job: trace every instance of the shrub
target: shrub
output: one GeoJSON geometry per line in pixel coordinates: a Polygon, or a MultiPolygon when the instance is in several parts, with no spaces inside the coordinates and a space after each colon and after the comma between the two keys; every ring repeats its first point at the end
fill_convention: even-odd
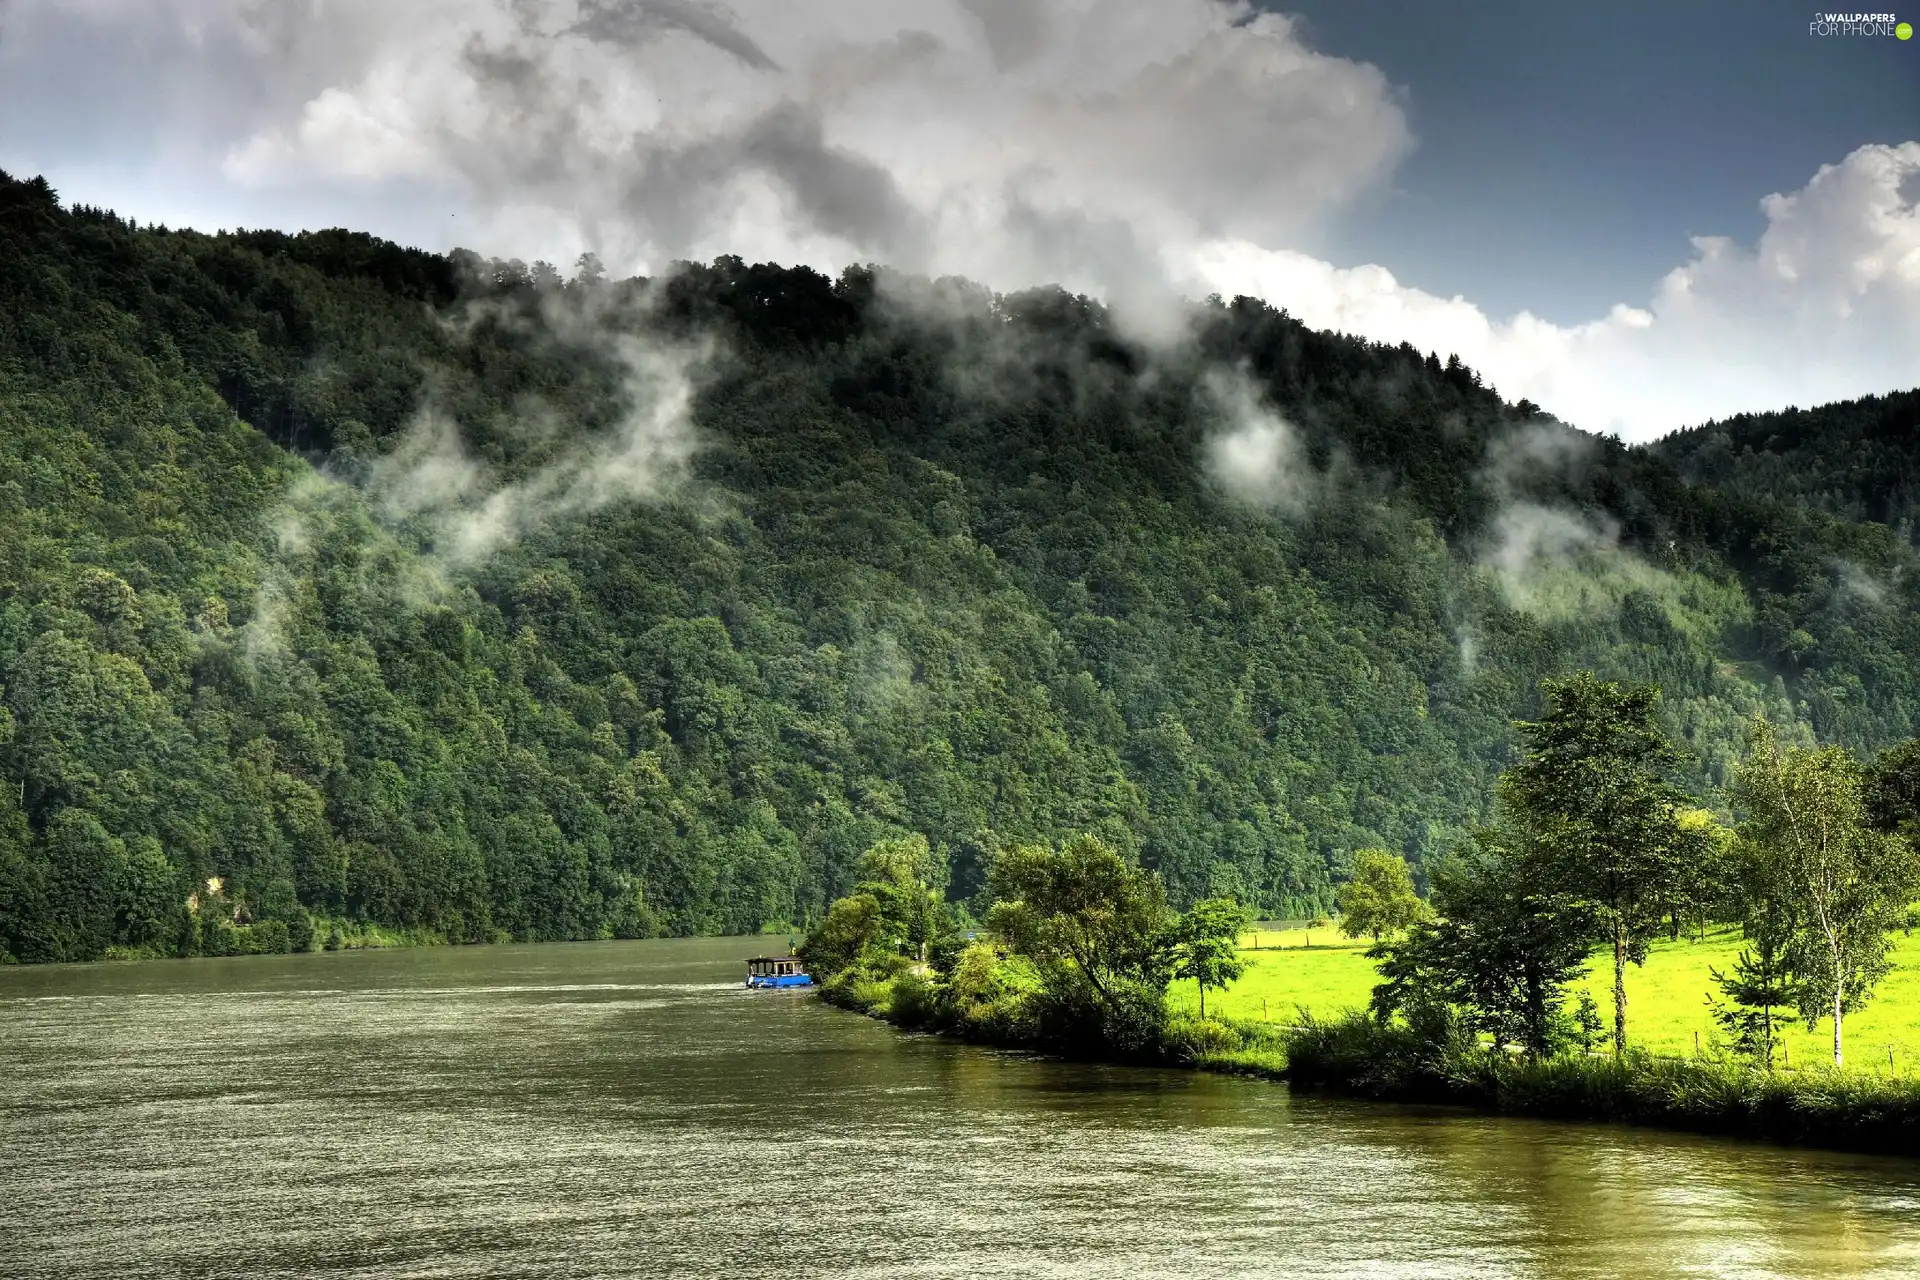
{"type": "Polygon", "coordinates": [[[885,1017],[891,1013],[894,979],[870,977],[850,970],[846,990],[848,998],[853,1007],[874,1016],[885,1017]]]}
{"type": "Polygon", "coordinates": [[[943,1011],[948,1024],[968,1038],[999,1044],[1033,1043],[1038,1037],[1037,1015],[1031,997],[1039,984],[1030,964],[1019,958],[1001,956],[992,946],[976,942],[967,946],[954,958],[943,996],[943,1011]]]}
{"type": "Polygon", "coordinates": [[[906,971],[892,979],[888,1015],[890,1020],[903,1027],[918,1029],[933,1026],[939,1019],[941,989],[938,984],[914,971],[906,971]]]}
{"type": "Polygon", "coordinates": [[[1166,1052],[1170,1060],[1186,1064],[1197,1064],[1236,1053],[1245,1047],[1245,1039],[1238,1028],[1216,1018],[1179,1017],[1170,1022],[1165,1033],[1166,1052]]]}
{"type": "Polygon", "coordinates": [[[290,950],[297,952],[307,952],[314,949],[315,927],[311,915],[303,908],[298,908],[285,922],[290,950]]]}
{"type": "Polygon", "coordinates": [[[290,931],[286,922],[276,919],[262,921],[245,927],[241,930],[246,936],[247,954],[283,954],[292,950],[290,931]]]}
{"type": "Polygon", "coordinates": [[[1046,1048],[1074,1057],[1138,1061],[1158,1060],[1164,1050],[1168,1013],[1163,995],[1148,985],[1116,979],[1103,996],[1086,983],[1046,982],[1030,997],[1035,1013],[1039,1043],[1046,1048]]]}

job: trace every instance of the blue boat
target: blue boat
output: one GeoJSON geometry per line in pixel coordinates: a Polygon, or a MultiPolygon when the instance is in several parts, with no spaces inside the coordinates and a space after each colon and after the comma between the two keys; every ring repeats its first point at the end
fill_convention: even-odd
{"type": "Polygon", "coordinates": [[[747,961],[748,971],[746,986],[752,989],[795,988],[813,986],[813,980],[796,956],[751,958],[747,961]]]}

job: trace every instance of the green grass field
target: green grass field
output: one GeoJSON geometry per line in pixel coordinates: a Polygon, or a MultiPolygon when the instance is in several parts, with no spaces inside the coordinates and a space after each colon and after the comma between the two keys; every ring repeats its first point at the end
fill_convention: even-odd
{"type": "MultiPolygon", "coordinates": [[[[1377,977],[1364,942],[1351,942],[1329,927],[1308,931],[1297,927],[1265,926],[1245,939],[1248,972],[1228,990],[1208,992],[1208,1011],[1235,1018],[1292,1023],[1303,1007],[1324,1018],[1367,1005],[1377,977]]],[[[1660,1055],[1691,1055],[1696,1045],[1711,1049],[1717,1032],[1706,1003],[1717,992],[1708,969],[1728,970],[1742,943],[1736,930],[1711,933],[1701,942],[1655,943],[1644,967],[1628,967],[1628,1040],[1660,1055]]],[[[1876,989],[1871,1003],[1845,1020],[1845,1049],[1848,1066],[1887,1072],[1891,1052],[1893,1070],[1901,1075],[1920,1075],[1920,935],[1895,937],[1894,969],[1876,989]]],[[[1831,1061],[1831,1024],[1824,1021],[1812,1031],[1795,1021],[1786,1035],[1788,1059],[1794,1065],[1831,1061]]],[[[1610,958],[1598,954],[1584,981],[1594,991],[1609,1029],[1612,1015],[1610,958]]],[[[1171,998],[1176,1007],[1192,1009],[1198,1004],[1193,983],[1176,983],[1171,998]]]]}

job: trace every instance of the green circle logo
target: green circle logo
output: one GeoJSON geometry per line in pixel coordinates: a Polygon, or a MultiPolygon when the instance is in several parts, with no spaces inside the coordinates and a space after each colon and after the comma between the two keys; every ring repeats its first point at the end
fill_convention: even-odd
{"type": "Polygon", "coordinates": [[[1911,39],[1913,28],[1908,22],[1900,22],[1895,26],[1894,33],[1899,40],[1905,41],[1911,39]]]}

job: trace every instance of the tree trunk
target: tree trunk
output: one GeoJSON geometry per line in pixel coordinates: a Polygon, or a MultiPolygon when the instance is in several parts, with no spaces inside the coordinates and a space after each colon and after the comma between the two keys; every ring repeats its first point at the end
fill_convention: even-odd
{"type": "Polygon", "coordinates": [[[1205,983],[1199,984],[1199,1008],[1200,1018],[1203,1022],[1206,1018],[1205,1007],[1205,983]]]}
{"type": "Polygon", "coordinates": [[[1627,950],[1625,921],[1617,918],[1614,929],[1614,993],[1615,1015],[1615,1056],[1620,1059],[1624,1054],[1627,999],[1624,984],[1627,950]]]}
{"type": "Polygon", "coordinates": [[[1833,1060],[1836,1068],[1843,1065],[1843,990],[1841,984],[1836,980],[1833,1004],[1833,1060]]]}

